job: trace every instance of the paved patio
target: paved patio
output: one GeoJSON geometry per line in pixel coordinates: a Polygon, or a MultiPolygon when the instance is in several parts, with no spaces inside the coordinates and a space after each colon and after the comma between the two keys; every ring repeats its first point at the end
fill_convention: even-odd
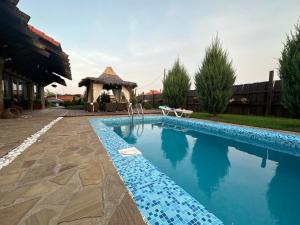
{"type": "MultiPolygon", "coordinates": [[[[97,112],[93,113],[82,110],[69,110],[62,108],[48,108],[48,109],[32,111],[24,111],[22,117],[15,119],[0,119],[1,130],[0,131],[0,157],[4,156],[9,151],[21,144],[25,139],[39,130],[50,122],[54,119],[60,116],[65,117],[101,116],[118,115],[127,115],[127,112],[97,112]]],[[[156,114],[161,111],[155,110],[145,110],[145,114],[156,114]]]]}
{"type": "MultiPolygon", "coordinates": [[[[88,122],[88,117],[66,117],[57,123],[34,144],[9,165],[0,170],[0,225],[24,224],[29,225],[40,224],[82,224],[86,225],[107,224],[111,225],[144,224],[142,217],[102,146],[88,122]]],[[[64,111],[43,111],[28,118],[21,118],[13,120],[0,120],[1,125],[0,140],[3,154],[52,120],[58,115],[63,115],[64,111]]]]}
{"type": "Polygon", "coordinates": [[[53,110],[42,110],[38,112],[25,112],[20,118],[12,119],[0,119],[1,130],[0,131],[0,157],[4,156],[9,151],[21,144],[26,138],[35,133],[56,118],[64,112],[53,110]]]}

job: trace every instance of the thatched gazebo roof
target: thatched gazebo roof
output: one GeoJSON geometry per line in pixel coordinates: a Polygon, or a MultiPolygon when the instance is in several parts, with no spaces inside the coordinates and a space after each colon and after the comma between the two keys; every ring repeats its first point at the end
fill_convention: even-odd
{"type": "Polygon", "coordinates": [[[135,82],[123,81],[115,72],[112,68],[113,67],[107,67],[103,73],[97,78],[93,77],[87,77],[83,79],[79,82],[79,87],[86,86],[88,87],[90,83],[90,82],[102,84],[104,89],[112,89],[114,88],[123,86],[128,87],[133,89],[133,88],[137,87],[137,84],[135,82]]]}

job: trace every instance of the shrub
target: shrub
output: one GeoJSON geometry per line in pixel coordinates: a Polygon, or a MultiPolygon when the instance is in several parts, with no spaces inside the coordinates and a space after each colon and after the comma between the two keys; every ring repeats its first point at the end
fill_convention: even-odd
{"type": "Polygon", "coordinates": [[[295,33],[291,32],[290,36],[287,35],[287,39],[283,49],[281,57],[279,60],[279,75],[282,81],[282,102],[283,106],[289,110],[294,116],[300,117],[300,22],[295,27],[295,33]]]}
{"type": "Polygon", "coordinates": [[[134,90],[130,90],[130,103],[131,101],[132,105],[136,105],[138,102],[137,98],[136,93],[134,90]]]}
{"type": "Polygon", "coordinates": [[[165,77],[164,76],[163,83],[163,97],[167,102],[169,106],[174,107],[182,107],[184,106],[188,91],[190,88],[191,82],[190,84],[190,79],[184,65],[181,65],[179,59],[177,59],[174,64],[171,70],[170,69],[165,77]]]}
{"type": "Polygon", "coordinates": [[[148,102],[144,102],[144,106],[143,107],[148,110],[148,109],[152,109],[152,104],[151,104],[148,102]]]}
{"type": "Polygon", "coordinates": [[[67,107],[72,105],[74,104],[70,101],[64,101],[63,104],[64,107],[67,107]]]}
{"type": "Polygon", "coordinates": [[[83,99],[79,96],[74,96],[72,101],[73,105],[84,105],[84,103],[83,99]]]}
{"type": "Polygon", "coordinates": [[[199,101],[203,107],[207,112],[211,113],[215,116],[218,114],[223,112],[226,108],[230,98],[232,95],[232,91],[233,85],[235,81],[235,73],[232,67],[232,62],[228,58],[228,53],[223,49],[218,37],[216,37],[213,41],[211,45],[206,50],[204,59],[201,66],[198,71],[195,75],[195,84],[199,101]]]}

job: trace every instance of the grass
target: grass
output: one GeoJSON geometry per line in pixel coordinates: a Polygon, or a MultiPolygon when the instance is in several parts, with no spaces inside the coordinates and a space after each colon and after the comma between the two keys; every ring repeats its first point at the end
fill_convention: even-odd
{"type": "Polygon", "coordinates": [[[214,117],[210,114],[206,113],[193,113],[191,117],[193,118],[209,120],[236,124],[245,125],[257,127],[274,129],[281,130],[297,132],[300,132],[300,119],[285,118],[277,117],[258,116],[246,115],[225,114],[221,114],[216,117],[214,117]]]}

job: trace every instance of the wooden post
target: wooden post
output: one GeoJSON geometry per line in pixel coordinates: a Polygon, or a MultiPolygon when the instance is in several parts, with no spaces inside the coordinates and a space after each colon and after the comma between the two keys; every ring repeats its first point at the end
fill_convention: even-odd
{"type": "Polygon", "coordinates": [[[154,106],[155,104],[154,105],[155,101],[154,103],[155,99],[154,93],[152,93],[152,108],[154,108],[154,106]]]}
{"type": "Polygon", "coordinates": [[[2,83],[4,70],[4,59],[2,58],[0,58],[0,115],[1,113],[4,108],[4,100],[3,85],[2,83]]]}
{"type": "Polygon", "coordinates": [[[94,83],[90,82],[90,87],[89,91],[90,95],[90,102],[93,102],[94,100],[94,94],[93,96],[94,89],[93,84],[94,83]]]}
{"type": "Polygon", "coordinates": [[[44,87],[39,85],[39,96],[41,101],[42,109],[46,108],[45,107],[45,103],[44,92],[44,87]]]}
{"type": "Polygon", "coordinates": [[[34,96],[34,83],[31,81],[29,81],[28,84],[28,92],[29,108],[31,110],[33,110],[34,96]]]}
{"type": "Polygon", "coordinates": [[[269,77],[267,93],[267,97],[266,106],[265,115],[268,116],[266,115],[271,115],[272,98],[273,92],[273,82],[274,76],[274,72],[273,70],[269,72],[269,77]]]}

